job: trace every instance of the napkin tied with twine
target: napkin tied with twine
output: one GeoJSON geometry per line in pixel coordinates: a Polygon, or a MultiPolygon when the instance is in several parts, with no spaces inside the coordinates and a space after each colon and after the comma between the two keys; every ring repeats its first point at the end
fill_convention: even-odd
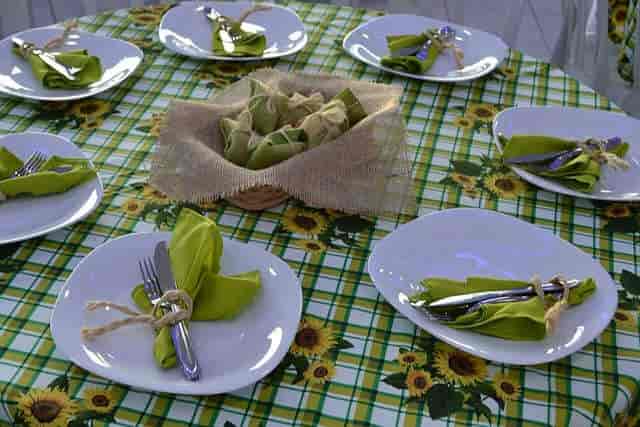
{"type": "Polygon", "coordinates": [[[167,125],[161,133],[156,151],[152,158],[150,183],[173,199],[194,202],[211,201],[236,195],[241,192],[255,187],[268,186],[280,189],[310,206],[336,209],[355,214],[396,214],[402,212],[415,213],[415,195],[409,160],[404,120],[398,109],[401,87],[352,80],[324,74],[285,73],[272,69],[260,69],[215,95],[208,102],[173,101],[169,107],[167,125]],[[364,108],[367,116],[334,140],[303,152],[273,166],[260,170],[251,170],[235,165],[223,157],[224,142],[220,128],[220,118],[236,117],[245,107],[251,92],[250,79],[255,79],[290,96],[296,92],[306,96],[320,92],[325,99],[331,99],[347,87],[353,92],[364,108]]]}

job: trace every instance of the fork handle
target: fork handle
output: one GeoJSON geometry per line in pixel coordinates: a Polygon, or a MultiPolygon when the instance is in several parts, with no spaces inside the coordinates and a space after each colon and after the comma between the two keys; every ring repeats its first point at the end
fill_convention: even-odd
{"type": "MultiPolygon", "coordinates": [[[[200,376],[200,367],[193,350],[192,343],[189,330],[185,321],[181,321],[170,327],[171,336],[179,363],[186,378],[192,381],[198,380],[200,376]]],[[[176,311],[180,310],[179,306],[171,303],[171,311],[176,311]]]]}

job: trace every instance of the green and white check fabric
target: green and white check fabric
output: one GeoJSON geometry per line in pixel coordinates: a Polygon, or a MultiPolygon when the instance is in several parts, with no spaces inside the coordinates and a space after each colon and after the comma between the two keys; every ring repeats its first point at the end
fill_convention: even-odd
{"type": "Polygon", "coordinates": [[[634,82],[634,71],[635,51],[637,40],[637,30],[638,4],[638,0],[630,0],[629,2],[625,24],[623,43],[620,47],[620,54],[618,62],[618,72],[621,78],[626,81],[632,83],[634,82]]]}
{"type": "MultiPolygon", "coordinates": [[[[396,77],[351,59],[337,44],[351,28],[380,14],[374,11],[318,4],[291,2],[287,4],[301,16],[309,36],[309,44],[297,55],[276,61],[274,67],[286,71],[322,72],[403,86],[402,111],[406,119],[421,214],[461,206],[489,208],[523,219],[556,234],[598,259],[618,280],[623,269],[631,274],[617,318],[597,340],[570,357],[551,364],[525,367],[507,366],[477,360],[467,366],[437,364],[451,353],[387,304],[374,287],[365,269],[372,244],[411,218],[373,219],[374,227],[344,236],[349,245],[318,251],[304,251],[289,234],[280,234],[285,211],[296,208],[293,204],[254,214],[220,203],[211,213],[226,236],[255,244],[283,258],[300,277],[304,295],[303,316],[331,328],[335,336],[352,343],[329,356],[336,370],[325,382],[297,381],[293,366],[282,374],[229,394],[206,397],[179,396],[146,392],[101,379],[72,365],[53,343],[48,323],[59,290],[78,263],[97,245],[128,233],[154,230],[154,224],[141,215],[135,200],[146,202],[137,184],[146,181],[156,137],[139,125],[165,111],[172,98],[206,100],[217,88],[203,79],[203,63],[154,47],[145,50],[146,58],[138,71],[120,86],[97,97],[114,107],[110,114],[89,118],[87,103],[70,107],[76,116],[52,122],[37,103],[0,95],[0,134],[33,131],[56,133],[73,141],[93,159],[105,186],[105,198],[97,210],[84,221],[51,234],[0,249],[0,425],[11,425],[20,394],[44,387],[62,374],[69,379],[68,396],[79,399],[88,387],[108,388],[117,401],[111,421],[93,421],[94,425],[135,426],[432,426],[488,425],[497,426],[635,426],[640,386],[640,338],[637,313],[639,285],[633,281],[638,270],[637,234],[613,233],[602,228],[605,221],[590,202],[533,189],[514,196],[503,188],[502,197],[474,193],[441,181],[451,174],[451,165],[480,164],[484,155],[491,157],[497,152],[481,112],[516,105],[560,105],[607,110],[616,108],[605,99],[550,65],[513,51],[499,73],[480,80],[453,85],[430,83],[396,77]],[[480,418],[468,405],[457,407],[438,420],[432,420],[439,409],[443,410],[452,402],[415,401],[420,392],[393,374],[401,370],[398,354],[422,349],[443,376],[438,390],[450,390],[461,376],[475,374],[468,394],[480,387],[501,399],[484,399],[480,418]],[[514,387],[499,386],[498,374],[510,377],[514,387]],[[76,122],[84,113],[88,119],[76,122]]],[[[80,19],[82,29],[122,39],[155,38],[155,26],[133,26],[126,9],[80,19]]]]}

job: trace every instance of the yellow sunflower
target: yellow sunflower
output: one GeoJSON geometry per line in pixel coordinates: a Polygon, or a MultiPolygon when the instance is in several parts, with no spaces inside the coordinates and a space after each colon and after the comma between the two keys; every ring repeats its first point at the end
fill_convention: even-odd
{"type": "Polygon", "coordinates": [[[147,26],[151,26],[158,25],[161,20],[161,15],[153,13],[147,12],[141,12],[143,13],[130,14],[129,19],[138,24],[147,26]]]}
{"type": "Polygon", "coordinates": [[[636,427],[640,419],[637,415],[633,416],[624,414],[620,413],[616,415],[614,421],[614,427],[636,427]]]}
{"type": "Polygon", "coordinates": [[[628,205],[620,204],[613,204],[606,207],[604,211],[604,215],[608,218],[624,218],[632,216],[632,211],[628,205]]]}
{"type": "Polygon", "coordinates": [[[504,75],[506,79],[511,80],[515,78],[516,74],[515,68],[504,65],[502,65],[498,67],[498,70],[504,75]]]}
{"type": "Polygon", "coordinates": [[[27,425],[31,427],[66,427],[70,419],[77,412],[77,406],[71,400],[67,394],[59,390],[52,390],[34,389],[19,398],[17,407],[22,413],[27,425]]]}
{"type": "Polygon", "coordinates": [[[284,213],[282,220],[285,229],[291,232],[309,235],[316,235],[321,233],[327,225],[327,221],[324,216],[318,213],[296,208],[288,208],[284,213]]]}
{"type": "Polygon", "coordinates": [[[308,252],[315,253],[320,253],[324,252],[327,248],[326,244],[318,240],[302,239],[296,241],[296,245],[301,248],[308,252]]]}
{"type": "Polygon", "coordinates": [[[489,104],[471,104],[466,111],[465,115],[476,120],[480,121],[484,123],[491,123],[497,113],[497,109],[493,105],[489,104]]]}
{"type": "Polygon", "coordinates": [[[496,395],[505,401],[510,400],[514,400],[518,399],[521,390],[521,386],[518,380],[517,380],[511,376],[500,373],[494,374],[493,381],[496,392],[496,395]]]}
{"type": "Polygon", "coordinates": [[[144,208],[145,203],[142,201],[134,198],[130,198],[124,203],[121,208],[124,212],[132,216],[135,216],[141,213],[144,208]]]}
{"type": "Polygon", "coordinates": [[[609,39],[615,44],[618,44],[622,42],[624,36],[622,32],[620,30],[616,29],[608,32],[609,39]]]}
{"type": "Polygon", "coordinates": [[[168,200],[168,196],[160,191],[154,188],[150,185],[149,184],[145,184],[143,188],[143,192],[142,193],[145,198],[146,199],[150,199],[157,202],[164,202],[168,200]]]}
{"type": "Polygon", "coordinates": [[[495,175],[490,175],[484,178],[483,182],[486,188],[497,196],[505,198],[516,198],[526,192],[527,188],[526,184],[520,179],[510,175],[502,174],[493,174],[495,175]]]}
{"type": "Polygon", "coordinates": [[[326,327],[319,321],[312,319],[303,319],[296,334],[290,350],[293,354],[308,356],[316,355],[321,356],[335,344],[335,338],[330,327],[326,327]]]}
{"type": "Polygon", "coordinates": [[[70,110],[71,114],[78,117],[87,119],[90,118],[94,118],[102,116],[108,113],[113,109],[110,103],[97,99],[87,99],[81,101],[75,102],[72,106],[70,110]]]}
{"type": "Polygon", "coordinates": [[[83,394],[85,400],[84,405],[87,410],[94,411],[101,414],[104,414],[112,412],[116,405],[116,398],[110,390],[91,388],[85,390],[83,394]]]}
{"type": "Polygon", "coordinates": [[[463,187],[463,194],[468,197],[476,199],[479,195],[479,191],[473,187],[463,187]]]}
{"type": "Polygon", "coordinates": [[[94,117],[96,118],[90,118],[86,119],[80,124],[80,128],[84,130],[93,130],[99,128],[103,123],[103,119],[99,117],[94,117]]]}
{"type": "Polygon", "coordinates": [[[407,375],[406,379],[406,383],[409,395],[415,397],[419,397],[425,394],[426,392],[433,384],[431,377],[429,373],[422,370],[410,370],[407,375]]]}
{"type": "Polygon", "coordinates": [[[305,371],[304,374],[305,381],[306,380],[313,384],[323,384],[331,379],[335,374],[335,366],[332,362],[324,360],[314,361],[305,371]]]}
{"type": "Polygon", "coordinates": [[[487,366],[485,361],[481,359],[456,349],[451,348],[437,352],[433,363],[439,373],[449,381],[457,383],[461,385],[470,385],[483,380],[487,375],[487,366]]]}
{"type": "Polygon", "coordinates": [[[475,177],[462,174],[455,172],[450,175],[450,176],[452,180],[461,186],[469,188],[473,188],[476,186],[477,180],[475,177]]]}
{"type": "Polygon", "coordinates": [[[630,331],[638,331],[638,326],[637,315],[630,311],[619,309],[617,309],[613,317],[617,328],[630,331]]]}
{"type": "Polygon", "coordinates": [[[424,353],[420,353],[409,351],[402,353],[398,353],[397,359],[401,366],[406,367],[413,367],[420,366],[426,363],[426,356],[424,353]]]}
{"type": "Polygon", "coordinates": [[[221,77],[239,77],[243,75],[247,72],[246,66],[239,63],[233,62],[222,62],[218,63],[211,67],[211,70],[214,75],[221,77]]]}
{"type": "Polygon", "coordinates": [[[69,102],[44,101],[40,103],[40,109],[44,111],[54,112],[55,111],[66,111],[69,106],[69,102]]]}
{"type": "Polygon", "coordinates": [[[613,9],[610,15],[611,21],[617,26],[624,26],[626,20],[627,14],[627,4],[620,4],[613,9]]]}
{"type": "Polygon", "coordinates": [[[469,130],[474,128],[475,122],[475,118],[471,117],[469,117],[465,115],[466,116],[462,116],[456,117],[453,121],[453,125],[463,129],[469,130]]]}

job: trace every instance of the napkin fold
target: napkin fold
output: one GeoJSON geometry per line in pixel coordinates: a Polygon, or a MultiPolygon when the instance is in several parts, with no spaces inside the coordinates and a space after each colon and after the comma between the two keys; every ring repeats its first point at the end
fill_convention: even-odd
{"type": "MultiPolygon", "coordinates": [[[[180,213],[169,244],[169,253],[172,269],[177,287],[187,292],[194,302],[192,321],[231,320],[244,310],[253,301],[261,286],[259,271],[254,271],[228,276],[220,274],[223,241],[215,222],[185,207],[180,213]]],[[[170,332],[170,327],[164,327],[158,331],[154,341],[153,353],[157,364],[163,368],[170,368],[176,365],[176,356],[170,332]]],[[[133,289],[131,295],[134,302],[141,311],[150,312],[152,307],[141,283],[133,289]]]]}
{"type": "MultiPolygon", "coordinates": [[[[592,192],[601,175],[601,165],[588,153],[584,153],[568,158],[561,166],[550,168],[552,161],[527,163],[519,165],[525,167],[528,171],[540,176],[550,178],[564,186],[574,190],[587,193],[592,192]]],[[[503,159],[508,163],[510,159],[525,156],[552,153],[560,153],[564,151],[576,149],[577,142],[549,136],[533,135],[513,135],[509,140],[505,139],[506,143],[503,144],[503,159]]],[[[620,143],[608,151],[622,158],[629,149],[628,143],[620,143]]]]}
{"type": "Polygon", "coordinates": [[[293,156],[302,152],[307,148],[307,136],[304,130],[293,128],[289,124],[264,137],[258,144],[252,152],[246,164],[246,167],[253,170],[264,169],[288,159],[293,156]]]}
{"type": "MultiPolygon", "coordinates": [[[[75,50],[55,54],[55,59],[64,65],[71,67],[76,67],[82,69],[75,75],[75,80],[69,80],[49,66],[36,55],[31,54],[27,54],[26,60],[30,63],[35,78],[45,87],[49,89],[77,89],[86,87],[102,78],[102,67],[99,57],[89,55],[88,50],[75,50]]],[[[18,48],[14,47],[13,52],[24,57],[18,48]]]]}
{"type": "Polygon", "coordinates": [[[442,50],[442,46],[438,43],[432,42],[428,48],[427,55],[422,59],[414,55],[403,55],[397,54],[404,49],[416,47],[421,49],[424,44],[429,38],[426,33],[416,35],[391,35],[386,37],[388,46],[391,54],[381,58],[380,63],[384,66],[413,74],[424,74],[431,68],[442,50]]]}
{"type": "MultiPolygon", "coordinates": [[[[509,340],[540,340],[545,338],[546,330],[544,317],[545,313],[545,307],[541,299],[536,296],[524,301],[505,303],[485,304],[478,311],[461,316],[450,322],[445,322],[446,325],[456,329],[467,329],[481,334],[493,336],[509,340]]],[[[426,290],[411,297],[413,301],[424,300],[427,304],[439,299],[451,296],[486,291],[505,290],[527,286],[531,284],[523,281],[499,279],[484,277],[468,277],[465,282],[435,277],[422,280],[421,284],[426,290]]],[[[570,289],[569,302],[571,306],[580,304],[595,292],[597,283],[591,278],[586,278],[577,287],[570,289]]],[[[548,302],[552,300],[550,296],[546,296],[548,302]]]]}
{"type": "Polygon", "coordinates": [[[233,57],[252,56],[262,56],[266,46],[266,38],[263,34],[257,33],[250,33],[241,29],[241,24],[236,22],[231,22],[231,26],[233,34],[240,34],[239,38],[233,41],[229,39],[223,39],[220,34],[221,26],[219,22],[212,22],[213,32],[212,42],[214,54],[218,56],[229,56],[233,57]]]}
{"type": "Polygon", "coordinates": [[[26,176],[11,178],[12,174],[23,165],[23,162],[7,149],[3,147],[0,150],[0,194],[7,198],[12,198],[22,196],[42,196],[52,194],[61,193],[96,177],[96,172],[90,165],[89,161],[82,159],[53,156],[44,163],[38,172],[26,176]],[[62,167],[72,167],[69,171],[60,173],[53,170],[62,167]]]}

